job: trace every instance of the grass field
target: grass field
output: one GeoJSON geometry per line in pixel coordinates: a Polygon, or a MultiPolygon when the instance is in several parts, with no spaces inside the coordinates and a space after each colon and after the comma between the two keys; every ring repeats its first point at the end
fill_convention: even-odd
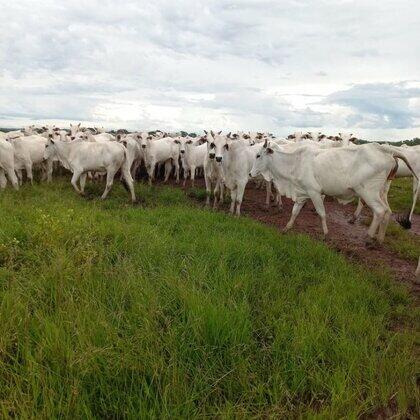
{"type": "Polygon", "coordinates": [[[145,207],[129,205],[127,193],[118,184],[107,202],[98,201],[99,191],[96,186],[87,186],[94,199],[77,198],[68,181],[58,181],[51,185],[24,186],[18,193],[8,189],[0,195],[0,410],[2,418],[105,418],[273,417],[353,418],[382,412],[387,406],[400,416],[413,416],[420,409],[416,385],[415,316],[407,291],[386,277],[352,265],[322,244],[298,234],[279,235],[275,230],[244,218],[237,220],[230,216],[194,208],[180,189],[136,187],[145,207]]]}

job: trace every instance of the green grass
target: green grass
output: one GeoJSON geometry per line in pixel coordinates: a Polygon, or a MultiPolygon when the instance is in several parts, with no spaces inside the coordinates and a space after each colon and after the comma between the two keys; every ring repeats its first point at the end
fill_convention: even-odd
{"type": "MultiPolygon", "coordinates": [[[[0,416],[23,418],[100,418],[285,417],[354,418],[375,413],[391,405],[401,417],[417,411],[413,323],[415,318],[407,291],[387,278],[348,264],[343,257],[303,235],[280,235],[275,230],[245,218],[240,219],[195,208],[179,189],[135,187],[144,200],[144,208],[129,205],[127,192],[115,185],[108,202],[78,198],[67,181],[56,181],[51,185],[24,186],[18,193],[8,189],[0,195],[0,416]]],[[[88,186],[91,196],[99,197],[99,188],[88,186]]]]}
{"type": "MultiPolygon", "coordinates": [[[[411,209],[413,197],[412,188],[412,178],[400,178],[392,181],[391,187],[388,196],[388,198],[392,211],[397,213],[400,212],[405,212],[411,209]]],[[[415,208],[415,214],[420,214],[420,196],[415,208]]]]}
{"type": "MultiPolygon", "coordinates": [[[[418,260],[420,253],[420,240],[419,236],[415,235],[399,226],[397,223],[390,223],[386,235],[385,244],[388,246],[402,257],[414,261],[418,260]]],[[[402,178],[393,180],[388,196],[388,198],[391,208],[394,213],[404,213],[411,209],[412,203],[412,180],[407,178],[402,178]]],[[[420,199],[415,208],[414,214],[420,214],[420,199]]]]}

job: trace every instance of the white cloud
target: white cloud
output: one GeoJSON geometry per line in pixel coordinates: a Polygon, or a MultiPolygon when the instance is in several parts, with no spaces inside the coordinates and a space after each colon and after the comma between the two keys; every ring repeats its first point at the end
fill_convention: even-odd
{"type": "Polygon", "coordinates": [[[420,7],[415,0],[399,2],[397,15],[394,1],[384,0],[379,8],[376,1],[320,0],[295,1],[255,0],[156,0],[152,2],[106,0],[71,0],[64,3],[51,0],[9,2],[0,0],[3,24],[0,29],[0,126],[18,126],[30,121],[52,120],[66,124],[68,120],[79,120],[114,127],[200,130],[204,128],[270,130],[283,135],[299,127],[321,128],[333,132],[348,128],[368,138],[401,138],[418,135],[420,94],[412,81],[418,80],[419,50],[416,45],[420,30],[416,20],[420,7]]]}

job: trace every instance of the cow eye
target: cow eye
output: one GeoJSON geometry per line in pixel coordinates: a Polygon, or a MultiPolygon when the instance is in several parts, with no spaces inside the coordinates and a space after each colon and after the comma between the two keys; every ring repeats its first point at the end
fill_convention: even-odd
{"type": "Polygon", "coordinates": [[[262,155],[258,154],[257,153],[256,158],[260,158],[260,156],[262,155]]]}

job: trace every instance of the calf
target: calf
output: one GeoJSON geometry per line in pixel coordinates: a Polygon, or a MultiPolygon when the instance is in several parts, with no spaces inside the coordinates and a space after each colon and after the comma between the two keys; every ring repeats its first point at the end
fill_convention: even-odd
{"type": "Polygon", "coordinates": [[[179,144],[179,148],[181,160],[184,172],[184,186],[186,185],[186,181],[189,173],[190,174],[192,187],[194,187],[196,169],[204,168],[204,163],[207,151],[207,145],[204,143],[199,144],[201,141],[200,137],[195,139],[188,137],[183,137],[178,138],[179,144]]]}
{"type": "Polygon", "coordinates": [[[165,163],[165,176],[164,181],[167,182],[172,168],[172,163],[175,167],[176,182],[179,182],[179,140],[168,137],[161,138],[153,140],[152,135],[142,135],[140,140],[147,171],[149,176],[149,185],[151,185],[154,178],[156,165],[160,163],[165,163]]]}

